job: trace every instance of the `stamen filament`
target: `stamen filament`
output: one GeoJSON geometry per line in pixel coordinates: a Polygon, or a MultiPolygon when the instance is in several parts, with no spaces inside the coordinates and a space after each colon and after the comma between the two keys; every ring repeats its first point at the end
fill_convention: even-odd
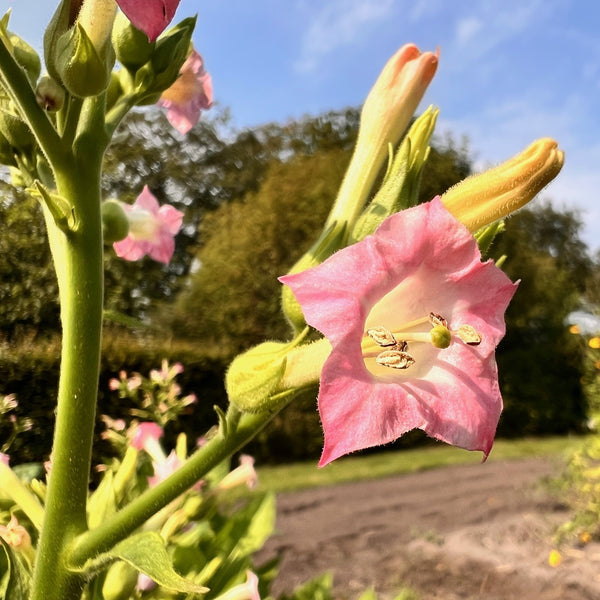
{"type": "MultiPolygon", "coordinates": [[[[398,341],[413,342],[421,342],[432,343],[431,335],[430,332],[406,332],[402,331],[400,332],[392,331],[393,335],[398,341]]],[[[377,351],[377,355],[382,351],[382,347],[375,342],[372,338],[367,335],[362,340],[361,345],[363,356],[366,356],[366,353],[372,351],[377,351]]]]}

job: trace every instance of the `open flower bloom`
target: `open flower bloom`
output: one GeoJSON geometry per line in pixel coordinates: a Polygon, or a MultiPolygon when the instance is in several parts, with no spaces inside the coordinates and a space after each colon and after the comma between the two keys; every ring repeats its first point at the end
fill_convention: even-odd
{"type": "Polygon", "coordinates": [[[323,365],[320,378],[319,407],[325,438],[320,467],[349,452],[391,442],[410,430],[420,428],[434,438],[471,450],[482,450],[486,457],[491,449],[502,405],[494,353],[505,331],[503,314],[517,287],[491,260],[483,264],[477,244],[467,229],[449,213],[437,197],[430,202],[396,214],[386,219],[373,235],[338,252],[313,269],[280,278],[293,292],[302,307],[307,322],[325,335],[331,345],[331,350],[323,365]]]}
{"type": "Polygon", "coordinates": [[[150,41],[154,41],[164,30],[172,20],[179,4],[180,0],[116,0],[119,7],[135,27],[146,33],[150,41]]]}
{"type": "Polygon", "coordinates": [[[163,92],[157,104],[166,109],[166,117],[175,129],[184,135],[198,122],[202,110],[208,110],[212,105],[213,97],[211,75],[205,70],[202,57],[193,49],[181,68],[179,77],[168,89],[163,92]]]}
{"type": "Polygon", "coordinates": [[[157,200],[145,185],[143,190],[133,205],[121,203],[129,222],[129,233],[126,238],[113,244],[116,254],[125,260],[136,261],[147,255],[159,262],[168,264],[173,254],[175,246],[174,237],[180,230],[184,213],[167,204],[160,207],[157,200]]]}

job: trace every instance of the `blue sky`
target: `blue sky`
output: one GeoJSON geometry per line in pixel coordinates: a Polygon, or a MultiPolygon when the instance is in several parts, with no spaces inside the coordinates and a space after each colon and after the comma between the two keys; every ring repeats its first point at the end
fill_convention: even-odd
{"type": "MultiPolygon", "coordinates": [[[[596,196],[600,185],[600,50],[600,4],[573,0],[367,0],[231,0],[224,2],[182,0],[176,19],[198,13],[198,24],[194,39],[213,78],[215,97],[220,105],[229,107],[236,127],[253,126],[361,104],[383,65],[395,50],[406,42],[414,42],[423,50],[441,49],[440,66],[420,109],[432,103],[442,109],[436,132],[441,140],[448,131],[458,141],[466,135],[477,170],[513,156],[538,137],[553,136],[567,153],[563,173],[542,193],[559,207],[578,208],[585,223],[584,238],[593,249],[600,249],[600,202],[596,196]]],[[[39,48],[43,30],[56,4],[48,0],[2,0],[5,7],[12,6],[11,28],[39,48]]]]}

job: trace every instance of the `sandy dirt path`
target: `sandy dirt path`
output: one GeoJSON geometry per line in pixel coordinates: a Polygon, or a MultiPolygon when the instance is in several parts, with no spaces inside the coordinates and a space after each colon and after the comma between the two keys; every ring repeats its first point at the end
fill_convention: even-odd
{"type": "Polygon", "coordinates": [[[554,527],[568,518],[568,512],[540,481],[559,472],[559,465],[547,459],[527,459],[446,468],[366,482],[353,483],[283,494],[278,497],[277,533],[258,557],[263,560],[277,554],[283,558],[273,592],[290,591],[298,584],[327,570],[333,571],[336,599],[353,599],[370,586],[374,586],[381,600],[392,599],[403,584],[418,591],[422,600],[480,598],[488,600],[600,600],[600,544],[593,543],[581,548],[561,548],[563,562],[556,568],[548,565],[554,527]]]}

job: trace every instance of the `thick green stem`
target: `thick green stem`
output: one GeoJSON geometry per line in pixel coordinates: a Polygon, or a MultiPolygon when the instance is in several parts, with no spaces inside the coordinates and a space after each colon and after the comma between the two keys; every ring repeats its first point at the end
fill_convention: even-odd
{"type": "Polygon", "coordinates": [[[63,336],[61,366],[52,465],[46,501],[46,511],[37,553],[32,600],[68,600],[80,597],[83,581],[66,569],[65,549],[74,537],[86,530],[86,506],[99,373],[103,295],[103,253],[100,206],[100,165],[102,153],[88,153],[80,159],[75,156],[70,169],[57,172],[58,193],[70,203],[75,213],[75,231],[65,233],[57,227],[48,210],[46,216],[50,242],[59,283],[63,336]]]}
{"type": "MultiPolygon", "coordinates": [[[[242,447],[256,435],[275,415],[278,411],[268,413],[244,414],[240,419],[228,417],[227,436],[218,435],[193,454],[183,466],[167,479],[154,487],[149,489],[126,506],[107,522],[92,530],[85,532],[75,540],[69,556],[70,564],[74,567],[82,567],[86,561],[109,549],[134,531],[154,514],[196,483],[200,478],[217,465],[242,447]]],[[[288,400],[293,399],[293,393],[288,400]]]]}

